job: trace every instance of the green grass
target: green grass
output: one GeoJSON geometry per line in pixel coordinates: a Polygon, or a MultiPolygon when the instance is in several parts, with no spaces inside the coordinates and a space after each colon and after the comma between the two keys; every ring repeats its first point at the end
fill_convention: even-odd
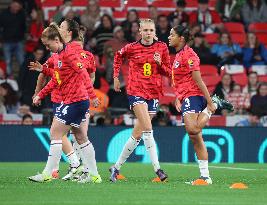
{"type": "MultiPolygon", "coordinates": [[[[152,205],[162,204],[193,205],[197,204],[202,205],[213,204],[211,205],[223,204],[228,205],[233,204],[262,205],[267,204],[267,164],[260,165],[258,164],[228,164],[210,165],[210,171],[213,177],[213,185],[200,187],[187,185],[184,182],[199,176],[198,167],[192,164],[187,165],[163,163],[162,167],[169,175],[169,183],[152,183],[151,180],[155,176],[152,170],[152,166],[148,164],[132,163],[126,163],[120,171],[127,177],[127,181],[119,181],[113,184],[108,181],[109,176],[108,169],[111,164],[103,163],[98,163],[99,171],[103,180],[103,184],[78,184],[74,182],[65,182],[61,180],[54,180],[51,182],[42,184],[30,182],[27,177],[35,174],[44,168],[45,163],[0,163],[0,204],[21,204],[25,205],[36,204],[69,204],[73,205],[78,204],[94,204],[98,205],[103,204],[108,205],[112,204],[117,205],[123,204],[127,205],[134,204],[139,204],[143,205],[147,204],[152,205]],[[247,184],[249,188],[245,190],[238,190],[228,189],[233,182],[242,182],[247,184]],[[249,170],[235,169],[227,169],[227,167],[244,168],[249,170]]],[[[61,176],[67,171],[67,164],[61,164],[61,176]]]]}

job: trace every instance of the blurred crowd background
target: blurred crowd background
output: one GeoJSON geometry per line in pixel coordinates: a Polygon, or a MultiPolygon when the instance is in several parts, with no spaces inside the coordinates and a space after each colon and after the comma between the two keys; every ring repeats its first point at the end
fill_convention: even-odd
{"type": "MultiPolygon", "coordinates": [[[[65,0],[27,0],[23,1],[15,0],[1,0],[0,7],[0,124],[39,124],[50,125],[52,117],[52,112],[50,99],[46,98],[40,107],[32,107],[32,97],[35,89],[38,73],[29,71],[27,67],[30,61],[37,61],[44,63],[50,54],[44,47],[40,41],[41,32],[51,22],[59,23],[66,18],[75,20],[81,25],[85,37],[84,48],[94,54],[97,66],[96,79],[94,86],[101,103],[100,107],[91,109],[91,124],[103,126],[108,125],[133,125],[135,118],[128,109],[128,102],[126,91],[128,68],[127,60],[123,64],[120,76],[122,92],[116,93],[113,89],[113,61],[114,53],[130,42],[138,41],[140,37],[139,31],[139,19],[150,18],[156,22],[158,40],[163,41],[168,45],[168,38],[170,30],[173,26],[180,25],[188,26],[191,30],[193,38],[191,46],[200,58],[202,76],[211,94],[216,94],[233,103],[236,109],[234,113],[229,113],[224,110],[219,110],[211,120],[211,125],[250,126],[266,126],[267,120],[267,0],[180,0],[176,1],[170,0],[65,0]]],[[[159,110],[153,121],[153,125],[164,126],[176,126],[181,124],[181,117],[173,105],[175,97],[171,85],[170,79],[163,77],[164,93],[160,100],[159,110]]],[[[169,48],[172,62],[175,56],[174,48],[169,48]]]]}

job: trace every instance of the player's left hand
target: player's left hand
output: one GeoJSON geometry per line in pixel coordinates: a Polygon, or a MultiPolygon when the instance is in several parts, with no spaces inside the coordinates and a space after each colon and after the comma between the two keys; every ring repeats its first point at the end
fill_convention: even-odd
{"type": "Polygon", "coordinates": [[[41,64],[37,61],[35,62],[30,62],[30,64],[28,66],[29,69],[35,71],[42,72],[43,68],[42,69],[42,64],[41,64]]]}
{"type": "Polygon", "coordinates": [[[34,97],[33,100],[33,105],[37,106],[41,105],[41,100],[39,96],[38,95],[34,97]]]}
{"type": "Polygon", "coordinates": [[[155,61],[157,64],[157,65],[161,66],[162,60],[161,62],[161,57],[159,53],[155,52],[153,57],[155,61]]]}
{"type": "Polygon", "coordinates": [[[100,104],[100,102],[98,98],[94,98],[92,101],[93,105],[95,108],[99,106],[100,104]]]}

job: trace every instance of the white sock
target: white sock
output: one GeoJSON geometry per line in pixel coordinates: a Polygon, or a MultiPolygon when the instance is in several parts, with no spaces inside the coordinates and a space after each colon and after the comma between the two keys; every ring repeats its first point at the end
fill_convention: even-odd
{"type": "Polygon", "coordinates": [[[72,151],[66,155],[69,161],[71,167],[77,167],[81,164],[80,163],[74,151],[72,151]]]}
{"type": "Polygon", "coordinates": [[[143,131],[143,138],[146,149],[149,153],[151,161],[152,161],[152,163],[155,173],[159,168],[160,170],[160,166],[159,164],[157,152],[156,148],[156,144],[153,136],[153,130],[149,131],[143,131]]]}
{"type": "Polygon", "coordinates": [[[47,175],[51,176],[54,169],[58,168],[58,165],[61,157],[62,149],[62,140],[51,140],[49,153],[47,163],[45,168],[44,171],[47,175]]]}
{"type": "Polygon", "coordinates": [[[116,169],[120,170],[121,166],[123,165],[130,155],[135,149],[138,145],[140,141],[140,140],[135,139],[132,135],[132,137],[130,137],[124,146],[122,151],[117,161],[114,166],[115,166],[116,169]]]}
{"type": "Polygon", "coordinates": [[[200,175],[204,177],[209,177],[208,162],[208,160],[198,160],[199,167],[200,171],[200,175]]]}
{"type": "Polygon", "coordinates": [[[95,157],[95,151],[93,146],[91,142],[88,139],[88,141],[80,145],[81,156],[82,162],[84,166],[84,172],[88,172],[94,176],[100,175],[98,173],[95,157]]]}
{"type": "Polygon", "coordinates": [[[80,147],[76,140],[74,135],[72,135],[73,144],[73,148],[76,155],[79,161],[81,158],[81,154],[80,147]]]}
{"type": "Polygon", "coordinates": [[[205,113],[208,117],[209,118],[210,118],[212,114],[209,110],[208,112],[207,106],[202,112],[203,113],[205,113]]]}

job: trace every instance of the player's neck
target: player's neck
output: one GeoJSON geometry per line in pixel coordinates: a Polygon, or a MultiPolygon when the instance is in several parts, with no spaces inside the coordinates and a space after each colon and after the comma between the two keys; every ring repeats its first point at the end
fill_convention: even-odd
{"type": "Polygon", "coordinates": [[[184,45],[177,45],[179,46],[175,47],[176,51],[177,52],[181,51],[186,45],[187,44],[182,44],[184,45]]]}
{"type": "Polygon", "coordinates": [[[146,45],[152,45],[153,43],[153,39],[150,41],[146,41],[143,39],[141,39],[141,44],[146,45]]]}

